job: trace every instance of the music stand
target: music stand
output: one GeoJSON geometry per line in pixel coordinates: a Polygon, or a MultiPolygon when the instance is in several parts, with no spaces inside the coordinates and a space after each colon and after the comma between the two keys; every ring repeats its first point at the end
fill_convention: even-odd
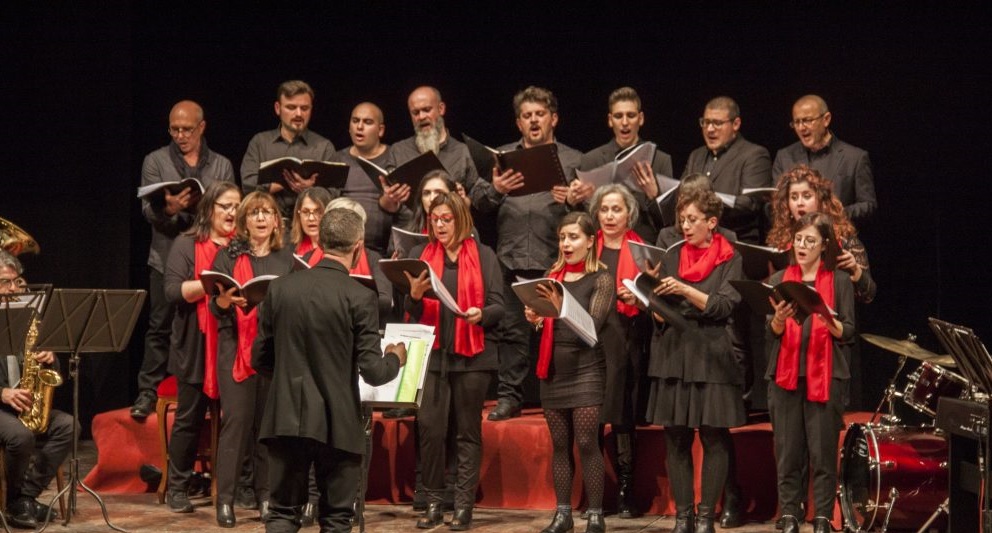
{"type": "MultiPolygon", "coordinates": [[[[55,289],[40,328],[37,349],[71,353],[69,361],[69,374],[73,382],[73,416],[76,421],[79,417],[80,353],[117,352],[123,351],[129,340],[146,295],[145,290],[67,289],[55,289]]],[[[68,493],[69,500],[63,525],[67,527],[76,508],[76,495],[80,486],[93,497],[101,507],[104,520],[111,529],[125,533],[126,531],[110,522],[106,506],[101,497],[83,482],[79,474],[78,442],[79,438],[79,425],[74,422],[70,466],[69,482],[52,498],[49,508],[64,494],[68,493]]],[[[44,523],[37,531],[42,533],[49,525],[52,516],[50,511],[44,523]]]]}

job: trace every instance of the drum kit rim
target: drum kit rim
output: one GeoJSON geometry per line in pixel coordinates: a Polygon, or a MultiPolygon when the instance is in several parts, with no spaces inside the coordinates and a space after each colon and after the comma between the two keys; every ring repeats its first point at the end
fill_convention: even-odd
{"type": "Polygon", "coordinates": [[[860,532],[879,527],[883,533],[889,528],[910,529],[918,526],[914,523],[906,523],[908,516],[918,520],[933,510],[917,533],[925,532],[940,515],[948,512],[947,485],[947,449],[942,430],[935,427],[937,403],[940,397],[975,398],[981,395],[966,378],[952,370],[956,365],[951,356],[937,354],[919,346],[913,334],[902,340],[865,333],[860,336],[870,343],[899,356],[899,363],[884,392],[882,398],[868,424],[850,424],[841,452],[838,491],[845,531],[860,532]],[[930,422],[915,426],[902,424],[895,411],[896,399],[928,418],[930,422]],[[900,393],[896,386],[908,359],[919,361],[921,366],[907,375],[906,385],[900,393]],[[917,472],[899,472],[898,460],[886,458],[889,453],[912,461],[917,472]],[[928,442],[929,446],[919,446],[920,441],[928,442]],[[894,515],[900,499],[903,503],[894,515]]]}

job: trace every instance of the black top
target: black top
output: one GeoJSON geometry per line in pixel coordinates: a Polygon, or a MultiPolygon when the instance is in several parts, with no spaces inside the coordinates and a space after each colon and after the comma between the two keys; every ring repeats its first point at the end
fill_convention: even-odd
{"type": "Polygon", "coordinates": [[[196,302],[188,302],[183,298],[181,288],[183,281],[194,280],[194,239],[187,235],[179,235],[170,249],[164,275],[164,293],[169,304],[175,306],[175,313],[173,319],[167,368],[169,373],[174,375],[182,382],[192,384],[202,384],[204,379],[204,356],[205,352],[204,337],[200,331],[196,315],[196,302]]]}

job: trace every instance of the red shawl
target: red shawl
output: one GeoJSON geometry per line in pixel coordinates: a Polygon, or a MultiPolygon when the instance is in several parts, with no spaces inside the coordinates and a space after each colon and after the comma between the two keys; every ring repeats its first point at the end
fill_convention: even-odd
{"type": "Polygon", "coordinates": [[[711,245],[706,248],[699,248],[686,242],[680,250],[678,275],[682,279],[689,282],[695,283],[707,278],[716,266],[730,260],[734,254],[734,249],[728,240],[718,233],[713,233],[711,245]]]}
{"type": "MultiPolygon", "coordinates": [[[[829,400],[833,357],[833,339],[827,326],[820,320],[810,316],[811,324],[810,337],[807,348],[806,374],[807,384],[807,400],[815,402],[825,402],[829,400]]],[[[802,326],[792,319],[787,319],[778,354],[775,383],[786,390],[796,390],[798,382],[800,349],[802,340],[802,326]]],[[[834,308],[834,272],[825,269],[821,263],[814,282],[815,288],[827,305],[834,308]]],[[[784,270],[783,281],[802,281],[801,266],[791,265],[784,270]]]]}
{"type": "MultiPolygon", "coordinates": [[[[252,344],[257,334],[257,306],[246,314],[240,307],[236,307],[237,343],[237,350],[232,372],[234,380],[239,383],[256,373],[251,366],[251,354],[252,344]]],[[[233,270],[233,277],[239,284],[243,284],[254,277],[249,254],[242,254],[236,259],[233,270]]]]}
{"type": "MultiPolygon", "coordinates": [[[[196,314],[199,329],[204,336],[205,340],[204,378],[203,393],[212,399],[219,399],[219,388],[216,371],[217,349],[218,345],[217,322],[215,318],[208,308],[209,297],[205,295],[196,304],[196,314]]],[[[217,253],[221,246],[208,239],[194,243],[194,279],[199,280],[201,271],[210,269],[217,253]]]]}
{"type": "MultiPolygon", "coordinates": [[[[554,318],[543,318],[542,335],[540,340],[539,357],[536,370],[536,374],[538,378],[543,380],[548,378],[551,361],[553,353],[554,337],[554,318]]],[[[571,272],[585,272],[585,260],[575,264],[565,264],[563,268],[557,271],[550,273],[547,277],[559,281],[563,281],[565,274],[571,272]]]]}
{"type": "Polygon", "coordinates": [[[296,249],[296,256],[305,257],[308,252],[312,252],[307,260],[309,267],[314,267],[323,257],[323,253],[319,246],[316,246],[314,242],[306,235],[296,249]]]}
{"type": "MultiPolygon", "coordinates": [[[[622,280],[627,279],[633,280],[640,272],[636,265],[629,248],[628,240],[643,244],[643,241],[637,233],[631,230],[627,230],[622,240],[618,255],[617,270],[615,273],[616,287],[618,292],[623,286],[622,280]]],[[[617,302],[617,311],[621,314],[631,318],[640,312],[638,308],[627,304],[618,299],[617,302]]],[[[605,241],[602,230],[598,230],[596,235],[597,243],[597,257],[601,256],[605,241]]]]}
{"type": "Polygon", "coordinates": [[[366,276],[372,276],[368,258],[364,246],[361,249],[357,262],[354,268],[350,270],[349,274],[356,274],[366,276]]]}
{"type": "MultiPolygon", "coordinates": [[[[482,278],[478,246],[473,238],[463,240],[457,259],[458,279],[456,299],[458,306],[463,310],[475,307],[482,309],[485,304],[485,290],[482,278]]],[[[484,350],[485,341],[482,326],[470,324],[463,319],[455,317],[454,350],[458,355],[472,357],[484,350]]],[[[443,272],[446,253],[443,245],[436,240],[426,246],[419,259],[426,261],[436,275],[440,276],[443,272]]],[[[440,301],[430,298],[422,298],[423,310],[419,323],[438,327],[440,323],[440,301]]],[[[434,348],[438,348],[440,335],[436,333],[434,348]]]]}

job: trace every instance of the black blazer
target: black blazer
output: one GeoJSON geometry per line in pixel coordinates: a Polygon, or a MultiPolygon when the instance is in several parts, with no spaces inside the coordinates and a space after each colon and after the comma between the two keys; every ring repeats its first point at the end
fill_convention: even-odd
{"type": "Polygon", "coordinates": [[[325,258],[313,268],[296,272],[273,281],[259,310],[258,334],[253,347],[252,366],[259,372],[273,375],[259,434],[260,440],[282,437],[310,438],[338,449],[357,454],[364,453],[365,446],[358,388],[359,373],[371,385],[383,384],[394,378],[399,370],[399,358],[393,354],[382,355],[378,330],[377,294],[350,278],[344,265],[325,258]]]}

